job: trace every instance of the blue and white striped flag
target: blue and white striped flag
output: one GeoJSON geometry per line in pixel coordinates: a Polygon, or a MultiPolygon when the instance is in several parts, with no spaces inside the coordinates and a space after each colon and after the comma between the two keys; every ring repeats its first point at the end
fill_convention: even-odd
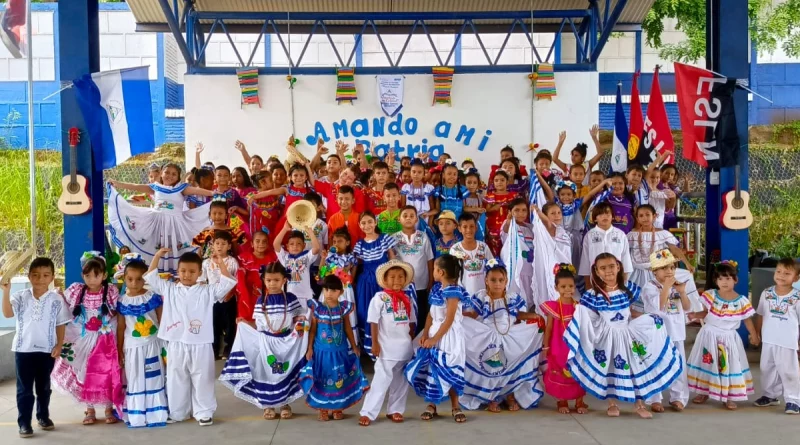
{"type": "Polygon", "coordinates": [[[138,154],[154,151],[155,147],[153,128],[153,118],[148,71],[147,66],[141,67],[100,72],[85,75],[73,81],[79,105],[83,115],[93,147],[95,160],[100,159],[102,169],[111,168],[138,154]]]}
{"type": "Polygon", "coordinates": [[[621,84],[618,84],[616,99],[615,117],[613,142],[610,168],[612,172],[625,172],[627,168],[628,153],[627,148],[627,143],[629,135],[626,118],[622,104],[621,93],[621,84]]]}

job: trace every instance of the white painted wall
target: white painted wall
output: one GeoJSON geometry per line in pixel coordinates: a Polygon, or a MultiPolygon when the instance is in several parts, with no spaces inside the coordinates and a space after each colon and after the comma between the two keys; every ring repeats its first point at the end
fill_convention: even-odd
{"type": "MultiPolygon", "coordinates": [[[[455,77],[452,93],[453,106],[440,105],[432,106],[433,84],[431,75],[407,75],[405,81],[404,107],[396,118],[385,117],[378,105],[376,81],[373,76],[355,76],[359,99],[353,104],[338,105],[335,100],[335,75],[299,76],[294,91],[296,136],[302,141],[300,148],[310,159],[313,148],[306,139],[310,136],[314,141],[315,127],[319,121],[331,141],[336,138],[333,123],[346,120],[350,132],[354,121],[366,118],[371,133],[361,139],[369,143],[394,145],[396,140],[405,149],[397,155],[407,154],[407,144],[431,147],[436,144],[459,160],[469,157],[479,164],[496,162],[500,148],[509,143],[517,147],[522,155],[533,138],[544,148],[554,148],[558,135],[552,128],[563,129],[574,135],[586,134],[591,125],[598,121],[598,73],[555,73],[560,95],[556,101],[533,101],[530,82],[525,74],[463,74],[455,77]],[[389,123],[399,119],[400,113],[404,123],[411,118],[417,119],[417,131],[412,135],[391,135],[388,131],[389,123]],[[386,133],[384,137],[373,137],[373,118],[386,118],[386,133]],[[461,125],[475,129],[470,142],[456,141],[461,125]],[[438,137],[434,130],[441,120],[452,123],[448,137],[438,137]],[[479,149],[484,136],[488,136],[483,151],[479,149]]],[[[251,154],[266,156],[285,153],[285,143],[292,131],[290,92],[284,76],[260,76],[261,108],[253,105],[241,108],[238,83],[235,76],[187,75],[185,97],[186,139],[188,147],[202,141],[205,145],[204,160],[239,166],[242,162],[239,153],[232,148],[235,140],[243,140],[251,154]]],[[[348,131],[348,136],[339,136],[352,146],[356,140],[348,131]]]]}
{"type": "MultiPolygon", "coordinates": [[[[52,11],[37,11],[32,13],[33,53],[33,76],[34,80],[50,81],[55,80],[54,35],[53,36],[54,16],[52,11]]],[[[27,70],[27,58],[15,59],[8,51],[4,45],[0,43],[0,81],[26,81],[28,77],[27,70]]]]}

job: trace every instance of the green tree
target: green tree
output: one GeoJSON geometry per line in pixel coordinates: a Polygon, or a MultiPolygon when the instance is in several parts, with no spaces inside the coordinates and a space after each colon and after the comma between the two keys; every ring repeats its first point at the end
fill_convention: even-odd
{"type": "MultiPolygon", "coordinates": [[[[656,0],[642,24],[648,45],[659,50],[660,57],[667,60],[683,62],[695,62],[705,56],[706,10],[706,0],[656,0]],[[674,19],[676,23],[675,27],[686,35],[686,39],[677,43],[663,43],[664,19],[674,19]]],[[[780,45],[784,52],[791,57],[800,57],[800,0],[788,0],[774,6],[770,0],[748,0],[748,7],[751,25],[750,33],[760,53],[773,53],[780,45]]]]}

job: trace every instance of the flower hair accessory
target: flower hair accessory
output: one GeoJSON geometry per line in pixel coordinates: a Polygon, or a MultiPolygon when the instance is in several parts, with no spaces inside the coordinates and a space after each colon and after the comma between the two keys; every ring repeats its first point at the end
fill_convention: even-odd
{"type": "Polygon", "coordinates": [[[484,268],[485,272],[487,273],[492,270],[497,269],[501,269],[506,270],[506,266],[500,260],[496,259],[491,259],[486,262],[484,268]]]}
{"type": "Polygon", "coordinates": [[[97,258],[105,265],[106,262],[100,251],[91,250],[93,251],[88,251],[83,253],[80,259],[80,263],[82,268],[86,265],[86,263],[92,259],[97,258]]]}
{"type": "Polygon", "coordinates": [[[449,159],[445,161],[445,165],[448,165],[457,166],[457,161],[453,159],[449,159]]]}
{"type": "Polygon", "coordinates": [[[119,264],[120,264],[122,268],[126,267],[127,265],[132,263],[139,262],[145,265],[145,261],[139,253],[128,253],[124,254],[119,264]]]}
{"type": "Polygon", "coordinates": [[[723,260],[715,264],[715,266],[722,265],[727,265],[733,267],[738,273],[738,262],[734,260],[723,260]]]}
{"type": "Polygon", "coordinates": [[[161,170],[161,166],[158,163],[154,162],[148,166],[148,170],[152,171],[157,170],[161,170]]]}
{"type": "Polygon", "coordinates": [[[569,188],[574,192],[572,193],[577,193],[577,185],[571,181],[567,180],[568,181],[563,181],[559,182],[557,186],[557,190],[559,190],[565,187],[569,188]]]}
{"type": "Polygon", "coordinates": [[[225,196],[221,194],[215,194],[212,198],[211,202],[222,202],[227,204],[227,200],[225,196]]]}
{"type": "Polygon", "coordinates": [[[572,264],[564,263],[558,263],[560,264],[556,264],[553,271],[554,275],[558,274],[560,271],[564,270],[568,271],[574,275],[577,273],[575,268],[572,264]]]}
{"type": "Polygon", "coordinates": [[[464,260],[466,257],[465,253],[463,251],[457,250],[453,252],[450,255],[460,260],[464,260]]]}

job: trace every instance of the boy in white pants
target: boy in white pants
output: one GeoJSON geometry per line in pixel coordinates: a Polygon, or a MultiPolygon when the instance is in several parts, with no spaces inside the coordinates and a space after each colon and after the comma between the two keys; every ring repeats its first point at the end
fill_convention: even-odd
{"type": "Polygon", "coordinates": [[[158,265],[162,256],[171,254],[171,248],[161,248],[154,257],[148,272],[144,277],[151,290],[163,296],[163,309],[158,337],[168,342],[166,359],[167,395],[171,422],[182,421],[191,416],[198,420],[200,426],[213,425],[213,415],[216,408],[214,354],[212,345],[214,337],[213,326],[213,304],[223,299],[237,285],[222,257],[215,256],[213,260],[220,273],[219,282],[213,285],[197,284],[202,271],[203,259],[195,253],[186,253],[178,259],[177,282],[165,280],[158,275],[158,265]]]}
{"type": "Polygon", "coordinates": [[[396,423],[403,422],[403,413],[405,409],[409,386],[405,379],[403,372],[405,366],[411,359],[413,354],[412,341],[416,326],[416,316],[413,303],[410,298],[404,291],[414,280],[414,271],[409,264],[399,260],[391,260],[376,269],[377,281],[383,290],[375,294],[370,303],[367,320],[372,330],[372,353],[377,358],[374,368],[374,376],[360,412],[359,425],[368,426],[377,418],[388,390],[387,418],[396,423]]]}
{"type": "Polygon", "coordinates": [[[800,414],[800,366],[797,355],[798,343],[798,321],[800,317],[800,291],[791,287],[800,275],[800,267],[793,259],[785,258],[778,262],[774,276],[775,285],[762,292],[757,309],[756,330],[760,332],[763,343],[760,360],[762,396],[754,402],[755,406],[761,407],[774,406],[780,403],[778,399],[782,391],[786,403],[785,414],[800,414]]]}
{"type": "MultiPolygon", "coordinates": [[[[675,411],[682,411],[688,403],[689,394],[684,343],[686,337],[685,314],[691,307],[691,301],[686,293],[687,282],[681,283],[676,282],[675,272],[678,261],[667,248],[650,254],[650,267],[656,279],[648,282],[642,289],[641,297],[646,313],[660,316],[671,339],[680,356],[682,363],[682,372],[676,380],[669,386],[669,403],[675,411]]],[[[659,413],[664,411],[661,393],[657,393],[648,398],[645,402],[650,405],[653,412],[659,413]]]]}

